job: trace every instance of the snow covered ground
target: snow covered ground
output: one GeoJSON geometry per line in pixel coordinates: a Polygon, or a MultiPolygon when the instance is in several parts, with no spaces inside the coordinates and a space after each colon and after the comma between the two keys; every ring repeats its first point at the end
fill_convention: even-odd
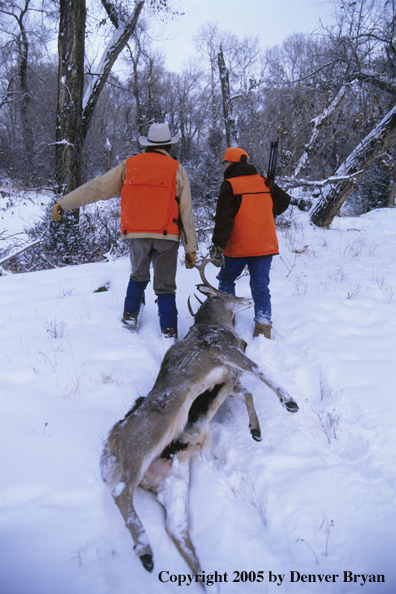
{"type": "MultiPolygon", "coordinates": [[[[230,398],[211,423],[211,446],[193,461],[190,497],[190,531],[206,575],[216,572],[224,581],[207,589],[224,594],[282,592],[286,594],[362,592],[392,594],[396,591],[395,547],[396,503],[395,359],[396,342],[396,209],[382,209],[357,218],[336,218],[329,231],[309,225],[307,214],[296,213],[292,227],[280,232],[281,256],[274,258],[271,280],[274,321],[274,340],[252,339],[252,310],[238,314],[236,330],[248,342],[247,355],[256,362],[270,365],[278,382],[288,390],[301,407],[297,414],[289,414],[270,390],[253,377],[243,376],[243,384],[252,390],[264,438],[259,444],[251,439],[245,405],[230,398]]],[[[162,510],[152,495],[139,490],[135,499],[154,551],[154,573],[146,573],[133,551],[131,538],[108,490],[100,478],[99,461],[103,441],[114,422],[123,417],[138,396],[149,393],[170,340],[160,336],[154,295],[150,284],[140,332],[134,336],[120,324],[130,261],[122,260],[0,277],[0,477],[0,594],[162,594],[182,591],[203,592],[198,584],[180,586],[170,580],[190,572],[166,534],[162,510]],[[108,292],[94,292],[108,283],[108,292]]],[[[198,273],[178,266],[179,334],[183,337],[192,323],[186,302],[199,280],[198,273]]],[[[1,211],[0,228],[21,232],[23,219],[35,215],[28,207],[1,211]]],[[[238,295],[250,295],[247,275],[238,282],[238,295]]],[[[212,267],[207,276],[215,283],[216,270],[212,267]]]]}

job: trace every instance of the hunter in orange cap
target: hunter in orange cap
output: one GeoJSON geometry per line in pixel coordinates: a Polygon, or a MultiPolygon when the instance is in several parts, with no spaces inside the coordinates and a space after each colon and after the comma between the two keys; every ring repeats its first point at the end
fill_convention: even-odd
{"type": "Polygon", "coordinates": [[[246,160],[248,161],[248,154],[243,149],[239,148],[227,148],[225,152],[224,159],[221,163],[230,162],[238,162],[241,160],[241,156],[244,155],[246,156],[246,160]]]}
{"type": "Polygon", "coordinates": [[[274,183],[270,189],[267,179],[257,173],[256,168],[248,162],[248,153],[240,148],[227,148],[224,157],[224,181],[221,187],[216,210],[215,224],[210,255],[221,269],[217,277],[219,281],[219,290],[235,295],[235,282],[247,265],[250,276],[250,284],[255,310],[255,325],[253,337],[262,334],[267,338],[271,338],[272,321],[271,316],[271,301],[269,287],[269,274],[273,255],[279,254],[279,250],[274,218],[286,210],[290,202],[290,196],[274,183]]]}

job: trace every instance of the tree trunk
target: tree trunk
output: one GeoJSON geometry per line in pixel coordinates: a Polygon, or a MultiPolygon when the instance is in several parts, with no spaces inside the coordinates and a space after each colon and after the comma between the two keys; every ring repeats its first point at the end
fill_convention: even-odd
{"type": "Polygon", "coordinates": [[[395,206],[396,190],[396,180],[394,179],[393,179],[390,185],[389,191],[387,197],[385,206],[387,207],[391,207],[395,206]]]}
{"type": "Polygon", "coordinates": [[[140,50],[135,58],[134,58],[131,50],[129,50],[132,63],[133,67],[133,94],[135,99],[136,111],[136,120],[138,128],[139,135],[143,135],[144,131],[143,122],[142,111],[140,99],[139,77],[138,72],[138,62],[140,54],[140,50]]]}
{"type": "Polygon", "coordinates": [[[230,95],[229,74],[225,64],[222,47],[220,45],[220,51],[218,54],[218,63],[221,83],[222,97],[224,120],[226,132],[227,144],[228,147],[237,147],[237,134],[235,118],[233,112],[233,108],[230,95]]]}
{"type": "Polygon", "coordinates": [[[59,61],[56,142],[56,178],[59,194],[66,194],[81,185],[82,150],[97,102],[115,61],[126,45],[135,28],[145,0],[139,0],[131,16],[124,14],[115,3],[104,0],[102,3],[116,29],[103,52],[96,74],[91,75],[86,89],[83,95],[84,73],[84,47],[86,12],[85,0],[60,0],[60,21],[58,43],[59,61]]]}
{"type": "Polygon", "coordinates": [[[149,60],[149,66],[147,74],[147,124],[150,125],[155,121],[154,111],[155,113],[155,103],[153,91],[153,73],[154,61],[151,57],[149,60]]]}
{"type": "MultiPolygon", "coordinates": [[[[338,169],[335,176],[350,175],[368,168],[372,164],[379,153],[386,151],[392,144],[396,142],[396,105],[372,131],[355,149],[338,169]]],[[[348,180],[339,183],[332,187],[323,198],[320,199],[310,216],[311,222],[320,227],[324,227],[329,226],[338,212],[351,191],[357,186],[355,180],[348,180]]],[[[355,179],[359,180],[365,172],[363,171],[355,179]]]]}
{"type": "Polygon", "coordinates": [[[21,92],[20,111],[22,134],[25,153],[25,168],[27,179],[30,179],[32,171],[32,164],[34,145],[33,133],[29,119],[30,95],[28,87],[27,75],[28,63],[28,55],[29,47],[27,35],[23,19],[29,8],[29,0],[26,0],[25,5],[18,19],[18,24],[20,29],[19,48],[20,59],[19,64],[20,92],[21,92]]]}
{"type": "Polygon", "coordinates": [[[60,17],[58,43],[58,52],[59,56],[58,75],[57,109],[55,167],[57,190],[60,195],[73,191],[81,184],[81,158],[83,142],[82,133],[82,108],[84,73],[85,32],[86,10],[85,0],[60,0],[60,17]]]}

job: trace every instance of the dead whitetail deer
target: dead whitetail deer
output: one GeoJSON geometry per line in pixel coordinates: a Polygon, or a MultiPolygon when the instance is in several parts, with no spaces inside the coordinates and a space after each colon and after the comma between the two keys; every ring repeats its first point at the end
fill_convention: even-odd
{"type": "Polygon", "coordinates": [[[247,344],[238,337],[233,328],[235,313],[250,307],[253,300],[220,292],[210,285],[205,277],[204,268],[209,260],[204,260],[199,268],[203,284],[196,287],[207,297],[195,315],[195,321],[185,338],[172,346],[166,353],[153,388],[147,396],[139,398],[127,415],[113,427],[105,444],[101,459],[102,474],[104,481],[115,485],[112,494],[134,541],[134,548],[145,569],[151,572],[153,568],[153,553],[144,528],[134,507],[134,491],[140,486],[154,493],[165,509],[167,531],[195,575],[200,574],[200,564],[189,534],[188,525],[188,502],[190,461],[208,442],[208,423],[229,395],[244,401],[248,410],[250,432],[255,440],[261,441],[260,429],[251,394],[246,392],[239,382],[240,373],[247,372],[256,376],[274,391],[285,408],[291,412],[296,412],[298,407],[294,400],[248,357],[244,353],[247,344]]]}

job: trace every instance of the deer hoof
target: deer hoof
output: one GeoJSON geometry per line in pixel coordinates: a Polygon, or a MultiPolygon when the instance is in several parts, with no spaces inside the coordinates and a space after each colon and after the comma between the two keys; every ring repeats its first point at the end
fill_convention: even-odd
{"type": "Polygon", "coordinates": [[[261,432],[257,429],[252,429],[251,432],[251,434],[254,440],[260,442],[262,438],[261,437],[261,432]]]}
{"type": "Polygon", "coordinates": [[[285,402],[285,408],[290,412],[296,412],[300,409],[299,408],[296,402],[292,401],[287,401],[289,402],[285,402]]]}
{"type": "Polygon", "coordinates": [[[152,572],[154,566],[152,554],[144,554],[139,557],[144,567],[148,572],[152,572]]]}

